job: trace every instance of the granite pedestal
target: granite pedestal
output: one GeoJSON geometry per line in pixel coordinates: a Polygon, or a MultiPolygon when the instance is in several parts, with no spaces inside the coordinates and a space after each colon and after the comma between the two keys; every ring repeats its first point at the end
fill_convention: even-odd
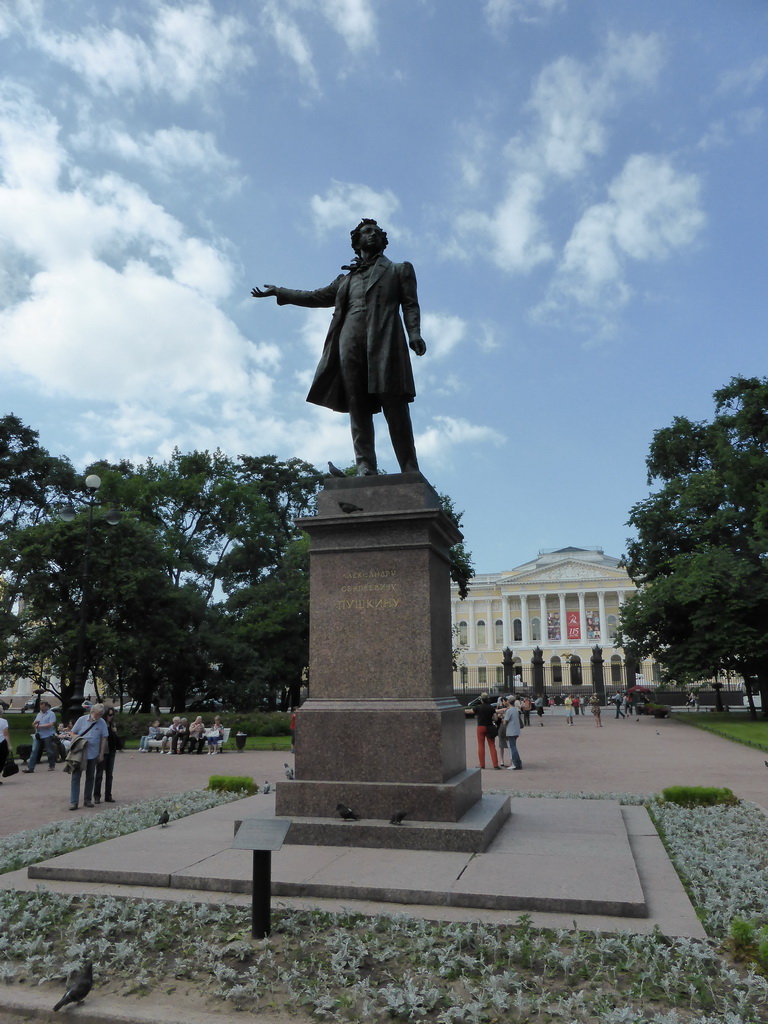
{"type": "MultiPolygon", "coordinates": [[[[350,807],[363,818],[388,821],[397,811],[405,811],[414,828],[421,822],[457,823],[482,800],[480,772],[466,767],[463,710],[454,697],[452,684],[449,550],[462,536],[441,509],[437,494],[420,473],[361,478],[328,478],[318,500],[318,515],[298,521],[310,537],[310,696],[297,715],[295,779],[277,784],[276,814],[297,818],[333,819],[338,802],[350,807]]],[[[321,826],[311,831],[323,843],[321,826]]]]}

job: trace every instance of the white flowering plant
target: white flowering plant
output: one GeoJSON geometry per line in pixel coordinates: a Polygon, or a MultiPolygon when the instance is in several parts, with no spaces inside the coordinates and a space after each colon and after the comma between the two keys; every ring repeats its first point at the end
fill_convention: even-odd
{"type": "MultiPolygon", "coordinates": [[[[669,938],[656,931],[649,935],[535,928],[527,914],[502,925],[473,921],[436,923],[401,914],[372,916],[275,907],[270,938],[252,940],[249,908],[227,905],[225,894],[210,894],[205,901],[176,903],[97,896],[72,897],[47,891],[0,894],[0,977],[19,986],[60,981],[87,957],[94,961],[95,990],[129,997],[140,994],[171,1000],[181,1020],[186,1008],[230,1008],[254,1014],[290,1013],[300,1020],[465,1022],[546,1021],[568,1024],[765,1024],[768,988],[766,977],[730,956],[726,926],[735,913],[767,920],[766,817],[755,805],[689,808],[655,802],[652,809],[672,855],[713,938],[708,941],[669,938]]],[[[151,825],[166,800],[148,810],[151,825]]]]}

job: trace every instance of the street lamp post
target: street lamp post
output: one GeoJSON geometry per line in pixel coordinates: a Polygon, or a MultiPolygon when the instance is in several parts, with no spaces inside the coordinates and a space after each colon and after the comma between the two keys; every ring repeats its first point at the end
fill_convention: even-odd
{"type": "MultiPolygon", "coordinates": [[[[85,672],[85,653],[88,619],[88,608],[90,597],[90,577],[92,544],[93,514],[96,503],[96,494],[101,485],[101,478],[95,474],[89,474],[84,480],[89,495],[84,501],[80,498],[79,503],[87,506],[88,510],[86,540],[81,581],[81,591],[80,614],[78,627],[77,656],[73,685],[69,700],[62,710],[66,718],[81,715],[84,696],[85,672]]],[[[64,522],[72,522],[78,513],[71,501],[58,513],[64,522]]],[[[120,512],[113,506],[104,517],[109,526],[115,526],[120,520],[120,512]]]]}

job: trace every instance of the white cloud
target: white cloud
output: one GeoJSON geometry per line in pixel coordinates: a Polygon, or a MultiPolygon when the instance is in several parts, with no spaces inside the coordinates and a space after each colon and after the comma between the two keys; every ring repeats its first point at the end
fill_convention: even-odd
{"type": "Polygon", "coordinates": [[[436,416],[431,426],[416,435],[416,448],[420,459],[429,459],[437,463],[444,462],[456,457],[456,450],[459,445],[491,444],[498,447],[504,444],[506,440],[503,434],[489,427],[473,424],[464,419],[447,416],[436,416]]]}
{"type": "Polygon", "coordinates": [[[59,142],[56,121],[19,89],[0,88],[0,224],[9,301],[0,315],[0,349],[7,379],[14,372],[42,393],[85,400],[147,404],[161,417],[170,409],[208,396],[263,405],[271,399],[271,374],[279,364],[276,346],[250,344],[217,305],[233,288],[233,270],[226,256],[206,240],[188,235],[182,225],[136,186],[113,174],[94,177],[68,161],[59,142]]]}
{"type": "Polygon", "coordinates": [[[28,6],[26,20],[29,39],[47,55],[81,76],[93,90],[114,93],[148,91],[169,96],[179,103],[206,92],[253,63],[252,51],[242,40],[247,28],[245,20],[232,16],[218,16],[209,0],[199,0],[181,6],[159,1],[146,28],[146,37],[101,24],[83,29],[79,34],[59,31],[51,27],[41,5],[28,6]]]}
{"type": "MultiPolygon", "coordinates": [[[[609,36],[601,56],[589,65],[564,56],[543,69],[535,81],[526,108],[532,116],[530,129],[511,138],[502,149],[508,168],[502,194],[489,212],[469,209],[458,213],[455,219],[457,238],[466,251],[477,253],[486,250],[491,260],[506,272],[525,273],[554,257],[541,209],[550,191],[561,181],[569,181],[585,174],[591,161],[605,152],[607,141],[606,119],[619,105],[627,89],[651,86],[661,67],[661,42],[655,35],[609,36]]],[[[470,177],[476,163],[469,157],[462,163],[470,177]]]]}
{"type": "Polygon", "coordinates": [[[768,76],[768,56],[762,56],[743,66],[722,74],[718,86],[718,91],[722,93],[738,92],[744,95],[751,95],[757,89],[768,76]]]}
{"type": "Polygon", "coordinates": [[[589,158],[604,153],[606,142],[605,117],[620,104],[625,87],[652,86],[661,68],[661,43],[659,37],[632,35],[622,37],[611,35],[601,56],[591,66],[565,56],[545,68],[536,81],[528,107],[534,113],[536,121],[530,145],[519,145],[519,140],[512,140],[508,148],[514,161],[545,173],[568,179],[583,171],[589,158]]]}
{"type": "Polygon", "coordinates": [[[466,322],[459,317],[451,314],[427,313],[422,316],[422,335],[427,343],[429,359],[443,359],[449,356],[464,340],[466,333],[466,322]]]}
{"type": "Polygon", "coordinates": [[[512,272],[527,272],[539,264],[552,258],[552,249],[545,237],[545,229],[537,208],[543,196],[543,184],[535,174],[525,173],[512,177],[508,184],[507,193],[490,214],[474,211],[468,211],[457,216],[455,226],[459,237],[473,252],[487,250],[489,257],[502,269],[512,272]]]}
{"type": "Polygon", "coordinates": [[[736,136],[752,135],[761,129],[765,118],[765,111],[759,107],[751,107],[746,109],[734,112],[729,121],[721,117],[710,124],[698,144],[699,148],[704,151],[714,148],[732,145],[736,140],[736,136]]]}
{"type": "Polygon", "coordinates": [[[72,136],[71,143],[74,148],[85,152],[99,150],[117,155],[123,160],[139,164],[160,178],[168,180],[181,171],[195,170],[208,175],[215,175],[220,186],[224,183],[233,189],[240,181],[234,176],[238,163],[220,152],[212,133],[186,129],[176,126],[151,132],[130,133],[115,126],[97,125],[72,136]]]}
{"type": "Polygon", "coordinates": [[[376,18],[372,3],[368,0],[320,0],[321,6],[328,21],[345,41],[350,50],[357,51],[374,46],[376,42],[376,18]]]}
{"type": "Polygon", "coordinates": [[[304,345],[316,362],[320,357],[328,330],[332,313],[331,308],[320,308],[307,310],[304,322],[301,328],[301,335],[304,345]]]}
{"type": "Polygon", "coordinates": [[[290,4],[279,3],[274,0],[268,0],[262,11],[263,23],[272,36],[280,52],[294,63],[302,78],[314,91],[318,90],[319,86],[310,45],[305,35],[289,11],[290,4]]]}
{"type": "Polygon", "coordinates": [[[574,304],[590,310],[606,327],[615,311],[628,301],[631,291],[625,279],[627,261],[660,261],[692,244],[703,226],[706,217],[700,207],[700,182],[696,175],[678,173],[666,158],[644,154],[630,157],[621,172],[608,187],[608,201],[590,207],[573,229],[547,298],[537,311],[538,316],[565,311],[574,304]]]}
{"type": "Polygon", "coordinates": [[[397,229],[392,226],[392,219],[400,205],[399,201],[391,191],[378,192],[368,186],[358,184],[333,181],[324,196],[313,195],[310,202],[311,212],[316,228],[323,233],[343,228],[348,232],[364,217],[376,219],[386,231],[390,240],[398,234],[397,229]]]}
{"type": "Polygon", "coordinates": [[[490,25],[495,31],[503,28],[512,20],[518,19],[523,22],[543,22],[566,7],[567,0],[485,0],[484,11],[490,25]]]}

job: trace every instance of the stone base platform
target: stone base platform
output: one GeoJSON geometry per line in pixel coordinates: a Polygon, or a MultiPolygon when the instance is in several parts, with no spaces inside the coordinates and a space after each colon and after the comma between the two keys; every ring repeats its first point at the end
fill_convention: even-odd
{"type": "Polygon", "coordinates": [[[293,818],[285,844],[308,846],[337,846],[380,849],[421,850],[480,853],[485,850],[508,819],[510,812],[510,798],[500,795],[488,795],[478,800],[458,822],[413,821],[407,817],[402,825],[395,826],[388,822],[377,820],[345,821],[335,818],[293,818]]]}
{"type": "Polygon", "coordinates": [[[401,810],[406,812],[409,819],[423,824],[440,823],[456,826],[482,798],[481,772],[477,769],[463,771],[442,783],[416,782],[359,781],[295,780],[277,783],[276,792],[276,815],[295,820],[315,817],[319,820],[335,819],[335,805],[342,803],[353,809],[368,821],[382,821],[388,824],[393,814],[401,810]]]}
{"type": "MultiPolygon", "coordinates": [[[[349,846],[286,845],[272,854],[272,894],[276,896],[375,901],[379,903],[599,915],[616,918],[646,918],[649,912],[627,825],[634,814],[643,818],[634,825],[661,847],[644,808],[621,808],[617,802],[605,801],[512,798],[512,814],[483,853],[403,849],[364,848],[350,845],[359,822],[348,825],[349,846]]],[[[167,828],[156,827],[99,844],[29,867],[28,878],[70,881],[90,886],[100,884],[211,892],[249,893],[251,888],[252,859],[246,851],[231,849],[235,821],[250,818],[274,819],[274,794],[259,795],[171,822],[167,828]]],[[[686,906],[685,921],[694,916],[662,848],[649,885],[660,886],[686,906]]],[[[410,826],[382,826],[400,835],[410,826]]]]}

